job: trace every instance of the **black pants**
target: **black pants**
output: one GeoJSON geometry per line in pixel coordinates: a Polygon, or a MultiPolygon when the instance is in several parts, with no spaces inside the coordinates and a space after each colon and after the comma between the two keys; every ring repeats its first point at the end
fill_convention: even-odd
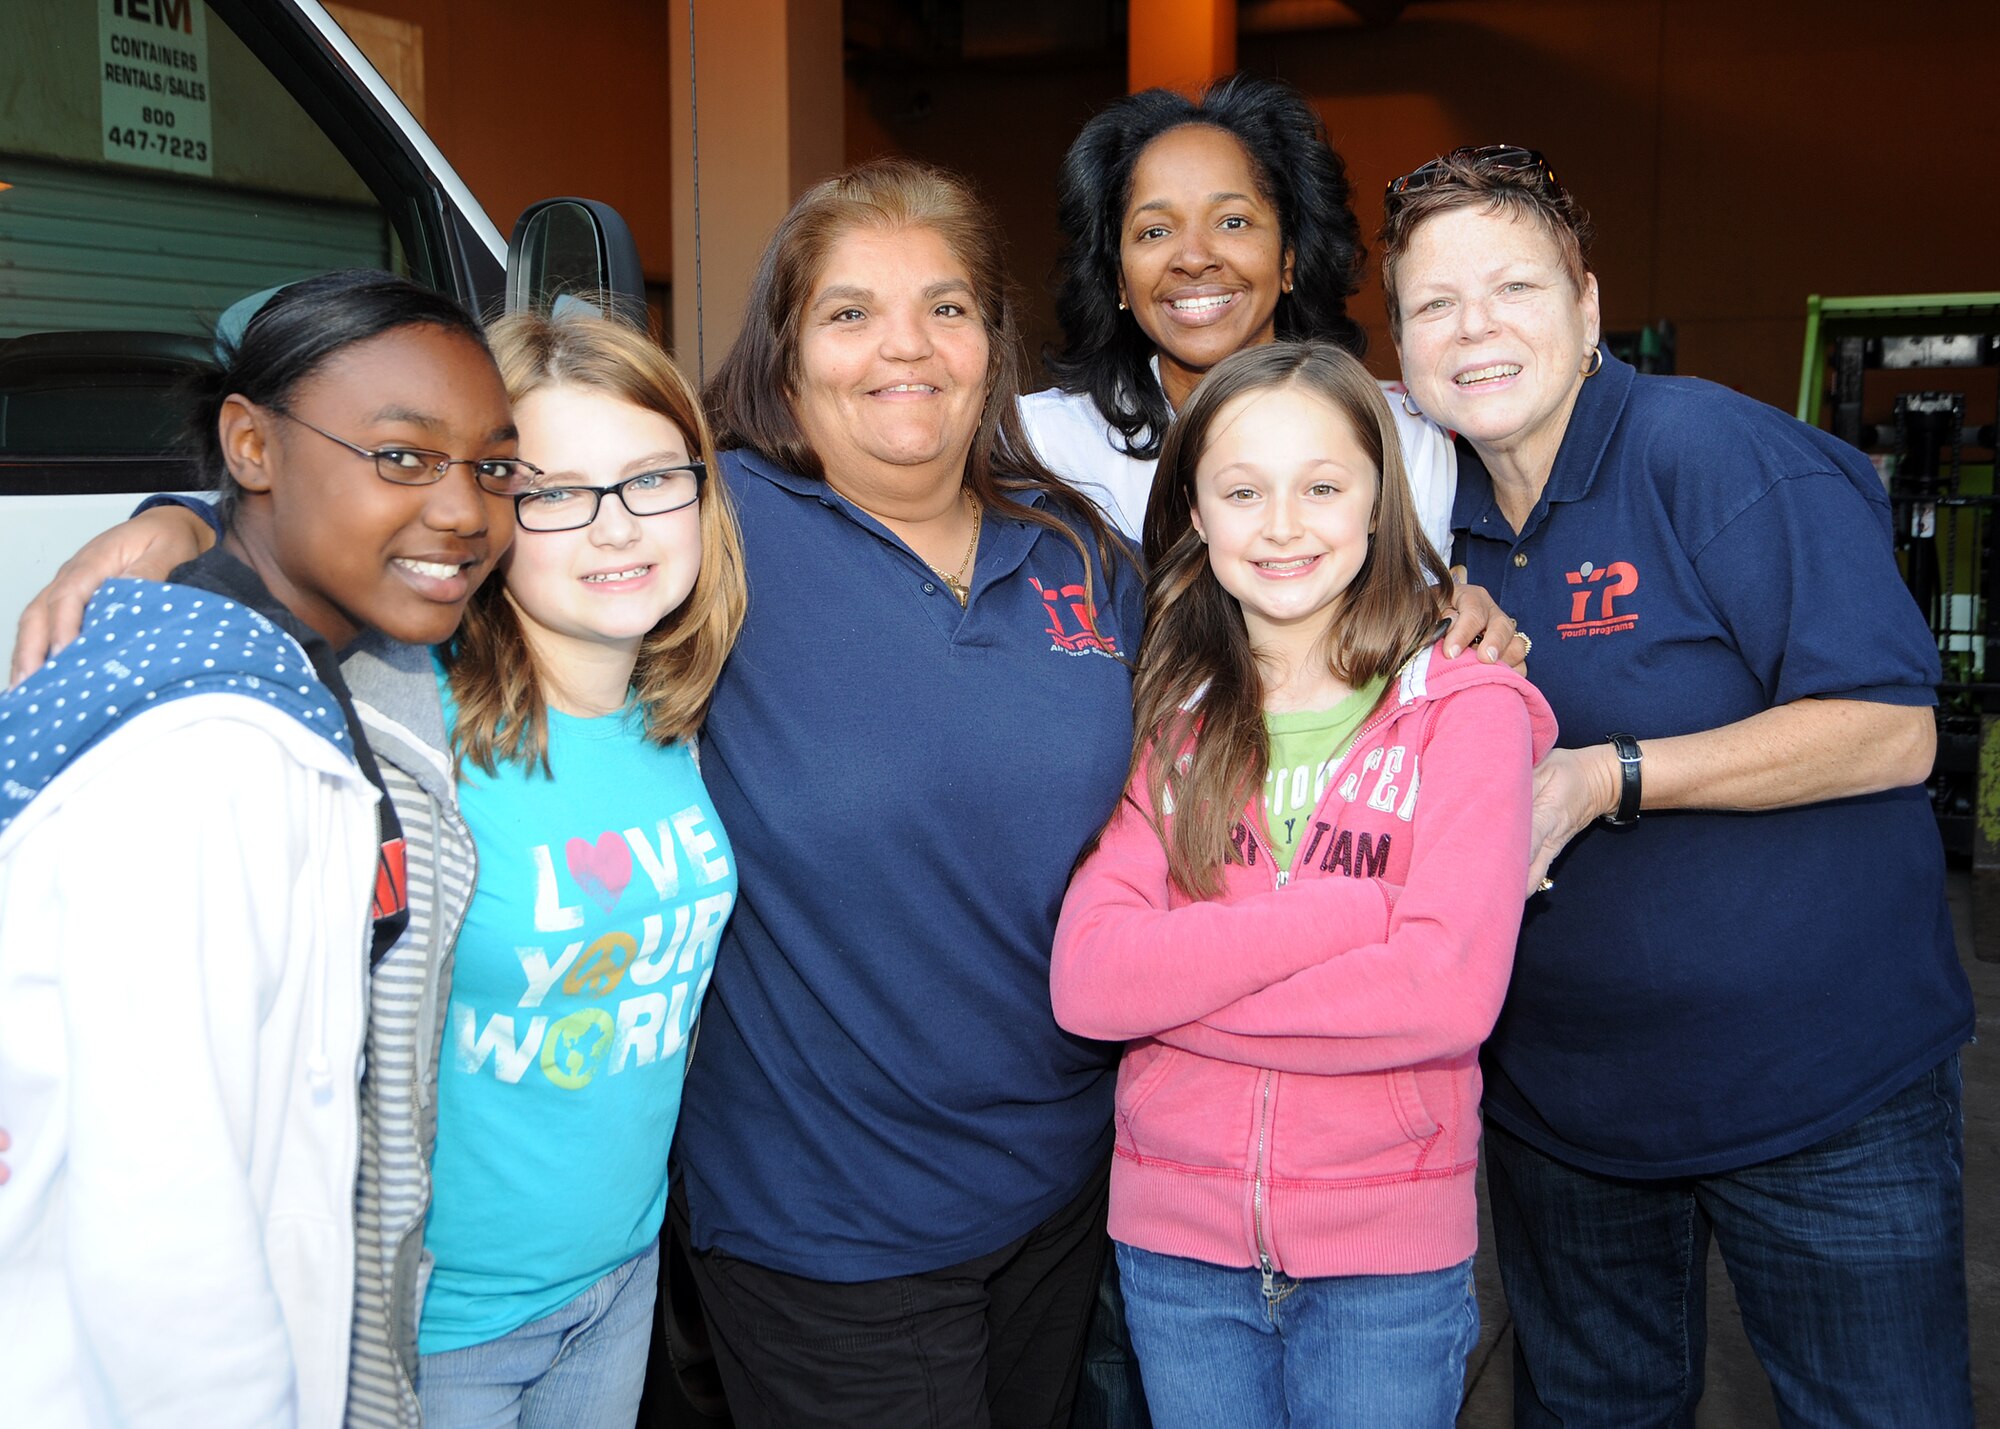
{"type": "Polygon", "coordinates": [[[1153,1429],[1138,1364],[1127,1325],[1117,1261],[1107,1248],[1086,1344],[1084,1364],[1068,1429],[1153,1429]]]}
{"type": "MultiPolygon", "coordinates": [[[[1103,1255],[1109,1168],[1108,1159],[1073,1200],[1025,1236],[989,1254],[940,1270],[860,1283],[835,1283],[804,1278],[749,1263],[716,1249],[689,1257],[736,1429],[922,1429],[1065,1429],[1074,1398],[1103,1255]]],[[[685,1237],[687,1210],[678,1188],[671,1210],[685,1237]]]]}

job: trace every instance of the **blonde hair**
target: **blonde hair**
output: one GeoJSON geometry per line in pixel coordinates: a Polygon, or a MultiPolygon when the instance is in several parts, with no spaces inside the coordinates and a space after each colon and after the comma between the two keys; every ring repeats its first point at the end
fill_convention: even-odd
{"type": "MultiPolygon", "coordinates": [[[[680,428],[710,472],[698,498],[702,565],[690,595],[643,640],[631,680],[650,741],[663,745],[697,735],[720,672],[743,621],[748,598],[741,541],[732,503],[717,475],[714,446],[695,391],[665,353],[643,333],[619,320],[594,315],[515,313],[495,321],[486,332],[512,402],[544,388],[566,386],[599,392],[658,414],[680,428]]],[[[458,716],[453,738],[460,768],[468,760],[491,776],[500,762],[548,766],[546,672],[540,669],[501,580],[489,580],[469,602],[459,632],[443,653],[458,716]]]]}

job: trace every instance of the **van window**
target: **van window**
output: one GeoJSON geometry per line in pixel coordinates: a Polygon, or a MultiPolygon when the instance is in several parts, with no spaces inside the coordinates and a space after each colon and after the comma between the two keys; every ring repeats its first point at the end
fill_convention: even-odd
{"type": "Polygon", "coordinates": [[[184,488],[190,475],[172,455],[181,431],[180,378],[212,351],[217,318],[238,299],[310,274],[343,267],[383,267],[470,299],[467,274],[455,270],[450,216],[424,170],[291,4],[187,0],[48,0],[15,9],[0,57],[0,417],[0,495],[68,495],[184,488]]]}

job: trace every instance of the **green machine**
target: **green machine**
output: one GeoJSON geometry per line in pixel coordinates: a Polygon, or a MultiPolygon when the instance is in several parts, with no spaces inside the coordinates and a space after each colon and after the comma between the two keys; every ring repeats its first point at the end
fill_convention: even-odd
{"type": "Polygon", "coordinates": [[[2000,368],[2000,293],[1952,293],[1862,298],[1810,298],[1797,415],[1868,452],[1881,472],[1894,509],[1897,561],[1937,640],[1944,676],[1939,688],[1938,758],[1929,788],[1947,853],[1974,866],[1974,943],[1982,959],[2000,960],[2000,498],[1993,485],[1996,429],[2000,424],[2000,375],[1976,370],[2000,368]],[[1889,399],[1894,388],[1890,422],[1877,421],[1889,399]],[[1879,387],[1871,402],[1870,373],[1879,387]]]}
{"type": "Polygon", "coordinates": [[[1827,425],[1821,418],[1831,396],[1833,409],[1832,431],[1866,450],[1860,417],[1866,371],[1876,368],[1959,368],[1994,365],[1995,338],[2000,336],[2000,293],[1955,293],[1950,294],[1841,298],[1808,297],[1803,367],[1796,416],[1812,425],[1827,425]]]}

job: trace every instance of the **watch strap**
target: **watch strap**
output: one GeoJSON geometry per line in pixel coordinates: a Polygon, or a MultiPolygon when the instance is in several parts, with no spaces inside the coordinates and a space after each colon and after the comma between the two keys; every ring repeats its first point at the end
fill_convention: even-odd
{"type": "Polygon", "coordinates": [[[1615,813],[1604,816],[1606,823],[1619,827],[1633,825],[1639,820],[1642,788],[1641,767],[1643,756],[1637,740],[1629,734],[1613,733],[1605,737],[1613,747],[1620,765],[1621,777],[1618,807],[1615,813]]]}

